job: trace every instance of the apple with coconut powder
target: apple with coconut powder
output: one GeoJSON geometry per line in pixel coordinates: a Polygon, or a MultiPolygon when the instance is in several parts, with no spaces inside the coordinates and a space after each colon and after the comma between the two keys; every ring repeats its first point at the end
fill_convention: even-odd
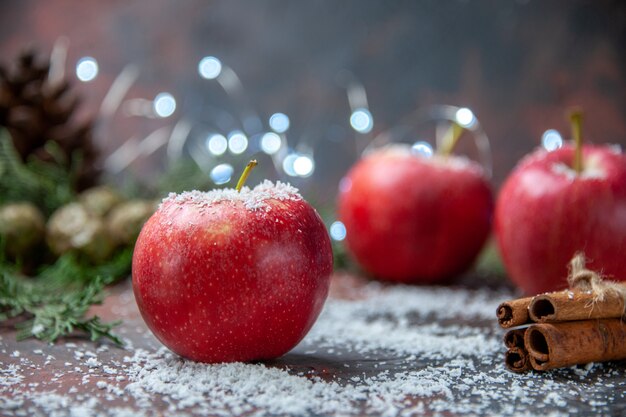
{"type": "Polygon", "coordinates": [[[575,145],[566,144],[559,149],[550,152],[540,149],[523,159],[503,185],[497,201],[495,216],[495,230],[502,258],[511,280],[527,294],[534,294],[567,288],[568,262],[579,251],[584,252],[590,269],[599,271],[608,278],[626,281],[626,157],[617,146],[582,145],[580,130],[580,115],[576,113],[573,117],[575,145]]]}
{"type": "Polygon", "coordinates": [[[332,251],[327,231],[319,215],[300,195],[296,189],[286,184],[266,181],[252,189],[241,186],[252,164],[247,167],[237,188],[202,192],[196,191],[169,195],[144,226],[135,246],[132,273],[134,293],[141,313],[148,326],[162,343],[181,356],[194,360],[211,363],[271,359],[282,355],[294,347],[310,329],[320,312],[327,296],[332,265],[332,251]]]}
{"type": "Polygon", "coordinates": [[[410,146],[395,145],[375,151],[361,159],[342,181],[339,197],[339,217],[346,227],[346,247],[365,270],[375,276],[387,280],[411,283],[431,283],[444,281],[467,270],[476,258],[490,231],[493,203],[491,191],[483,169],[480,165],[465,158],[449,154],[463,131],[456,124],[444,141],[444,149],[429,159],[412,154],[410,146]]]}

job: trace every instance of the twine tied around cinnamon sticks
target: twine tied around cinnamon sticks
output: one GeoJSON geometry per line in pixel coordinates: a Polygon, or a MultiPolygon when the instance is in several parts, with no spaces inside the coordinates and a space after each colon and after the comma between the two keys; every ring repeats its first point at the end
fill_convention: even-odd
{"type": "MultiPolygon", "coordinates": [[[[568,283],[570,288],[593,293],[593,303],[603,302],[607,294],[613,294],[622,297],[623,301],[626,301],[626,286],[622,283],[612,281],[604,280],[597,272],[587,269],[585,265],[585,258],[583,252],[578,252],[570,262],[570,273],[568,277],[568,283]]],[[[625,311],[621,312],[623,316],[625,311]]]]}
{"type": "Polygon", "coordinates": [[[626,359],[626,323],[621,320],[625,317],[626,299],[626,283],[613,282],[605,280],[596,272],[586,268],[584,255],[578,252],[570,263],[570,272],[568,277],[569,289],[505,302],[499,306],[496,313],[501,327],[506,328],[525,326],[511,330],[505,335],[504,343],[508,350],[505,356],[505,365],[514,372],[524,372],[532,369],[545,370],[592,362],[626,359]]]}

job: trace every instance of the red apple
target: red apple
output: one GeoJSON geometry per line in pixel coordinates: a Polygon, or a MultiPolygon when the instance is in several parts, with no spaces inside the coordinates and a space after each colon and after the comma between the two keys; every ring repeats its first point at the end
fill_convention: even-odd
{"type": "Polygon", "coordinates": [[[566,145],[561,148],[551,152],[540,149],[523,159],[506,181],[501,190],[497,201],[495,219],[495,229],[503,261],[512,280],[527,294],[534,294],[566,288],[567,265],[577,251],[583,251],[587,259],[587,267],[619,280],[626,280],[626,156],[613,146],[586,146],[582,147],[583,169],[578,175],[573,169],[574,146],[566,145]]]}
{"type": "Polygon", "coordinates": [[[332,265],[332,251],[326,228],[316,211],[289,185],[266,181],[251,190],[244,186],[240,193],[233,189],[217,190],[206,193],[197,191],[170,195],[144,226],[136,243],[132,269],[133,287],[138,306],[146,323],[160,341],[177,354],[193,360],[212,363],[269,359],[280,356],[292,349],[307,333],[317,318],[327,296],[332,265]]]}
{"type": "Polygon", "coordinates": [[[425,158],[412,154],[409,147],[395,146],[374,152],[365,157],[354,166],[342,182],[339,198],[339,216],[347,230],[346,241],[348,249],[364,269],[375,276],[388,280],[412,283],[430,283],[439,282],[463,272],[469,268],[482,247],[489,233],[493,206],[491,191],[481,166],[464,158],[454,156],[425,158]]]}

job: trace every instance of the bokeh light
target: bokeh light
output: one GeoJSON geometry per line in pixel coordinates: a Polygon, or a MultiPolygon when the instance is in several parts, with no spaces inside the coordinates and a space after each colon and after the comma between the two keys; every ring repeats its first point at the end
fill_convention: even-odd
{"type": "Polygon", "coordinates": [[[220,74],[222,70],[222,65],[221,61],[217,58],[213,56],[208,56],[201,59],[198,65],[198,71],[201,77],[208,79],[213,79],[217,78],[220,74]]]}
{"type": "Polygon", "coordinates": [[[272,130],[278,133],[284,133],[289,129],[290,125],[290,119],[286,114],[282,113],[276,113],[271,115],[269,119],[269,124],[272,130]]]}
{"type": "Polygon", "coordinates": [[[550,129],[545,131],[542,135],[542,140],[541,138],[542,145],[546,150],[551,151],[555,150],[559,148],[563,145],[563,141],[562,137],[558,131],[554,129],[550,129]]]}
{"type": "Polygon", "coordinates": [[[234,131],[229,134],[228,141],[228,147],[231,153],[236,154],[240,154],[246,151],[248,147],[248,139],[244,133],[240,131],[234,131]]]}
{"type": "Polygon", "coordinates": [[[433,148],[431,144],[425,141],[418,141],[413,144],[411,148],[411,152],[415,155],[425,158],[429,158],[433,156],[433,148]]]}
{"type": "Polygon", "coordinates": [[[260,146],[263,152],[270,155],[276,153],[280,148],[282,144],[282,140],[281,140],[280,136],[272,132],[268,132],[261,137],[260,146]]]}
{"type": "Polygon", "coordinates": [[[228,147],[228,141],[223,135],[219,134],[212,134],[207,137],[205,144],[207,148],[211,154],[218,156],[224,154],[228,147]]]}
{"type": "Polygon", "coordinates": [[[350,124],[354,130],[360,133],[364,134],[368,133],[372,130],[373,126],[373,118],[371,114],[366,108],[361,108],[356,110],[351,114],[350,119],[350,124]]]}
{"type": "Polygon", "coordinates": [[[347,234],[346,228],[344,224],[340,221],[336,221],[331,224],[331,225],[329,229],[329,233],[332,239],[336,241],[343,241],[345,238],[347,234]]]}
{"type": "Polygon", "coordinates": [[[158,94],[155,98],[153,103],[154,111],[158,117],[165,118],[171,116],[175,112],[176,108],[176,100],[171,94],[166,92],[163,92],[158,94]]]}
{"type": "Polygon", "coordinates": [[[76,65],[76,75],[79,80],[83,82],[88,82],[94,80],[97,76],[99,71],[99,67],[97,62],[95,58],[91,57],[84,57],[79,59],[76,65]]]}
{"type": "Polygon", "coordinates": [[[211,180],[217,185],[228,183],[231,179],[234,169],[230,164],[224,163],[225,164],[220,164],[216,166],[211,170],[210,175],[211,180]]]}
{"type": "Polygon", "coordinates": [[[300,155],[293,161],[293,169],[296,174],[301,177],[307,177],[311,176],[314,170],[314,163],[313,159],[309,156],[305,155],[300,155]]]}
{"type": "Polygon", "coordinates": [[[298,175],[295,170],[294,168],[294,164],[295,160],[300,156],[292,152],[292,154],[287,155],[284,159],[282,165],[283,171],[288,175],[294,177],[298,175]]]}
{"type": "Polygon", "coordinates": [[[455,115],[456,122],[463,127],[470,128],[474,126],[476,122],[476,118],[473,112],[468,108],[460,108],[455,115]]]}

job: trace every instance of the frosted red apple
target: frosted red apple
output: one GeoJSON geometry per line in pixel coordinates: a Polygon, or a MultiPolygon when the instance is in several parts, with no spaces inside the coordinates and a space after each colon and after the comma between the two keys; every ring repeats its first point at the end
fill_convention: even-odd
{"type": "Polygon", "coordinates": [[[327,296],[332,265],[332,254],[329,238],[323,223],[316,211],[291,186],[267,181],[251,190],[244,186],[240,193],[234,190],[218,190],[206,193],[194,191],[168,197],[145,225],[137,241],[133,259],[133,288],[140,311],[148,326],[162,343],[181,356],[202,362],[224,362],[268,359],[280,356],[292,349],[306,334],[318,316],[327,296]]]}
{"type": "Polygon", "coordinates": [[[339,216],[347,231],[346,242],[349,250],[364,269],[375,276],[388,280],[413,283],[432,283],[441,281],[463,272],[471,266],[489,234],[493,205],[491,191],[481,166],[464,158],[454,156],[425,158],[412,154],[409,148],[395,146],[377,151],[365,157],[354,166],[342,182],[339,198],[339,216]]]}
{"type": "Polygon", "coordinates": [[[583,170],[579,175],[573,170],[574,146],[566,145],[559,149],[551,152],[540,149],[523,159],[503,185],[497,201],[495,220],[495,229],[502,257],[511,279],[528,295],[567,288],[568,263],[577,251],[583,251],[587,259],[587,267],[617,280],[626,280],[626,156],[615,147],[607,146],[583,146],[583,170]]]}

